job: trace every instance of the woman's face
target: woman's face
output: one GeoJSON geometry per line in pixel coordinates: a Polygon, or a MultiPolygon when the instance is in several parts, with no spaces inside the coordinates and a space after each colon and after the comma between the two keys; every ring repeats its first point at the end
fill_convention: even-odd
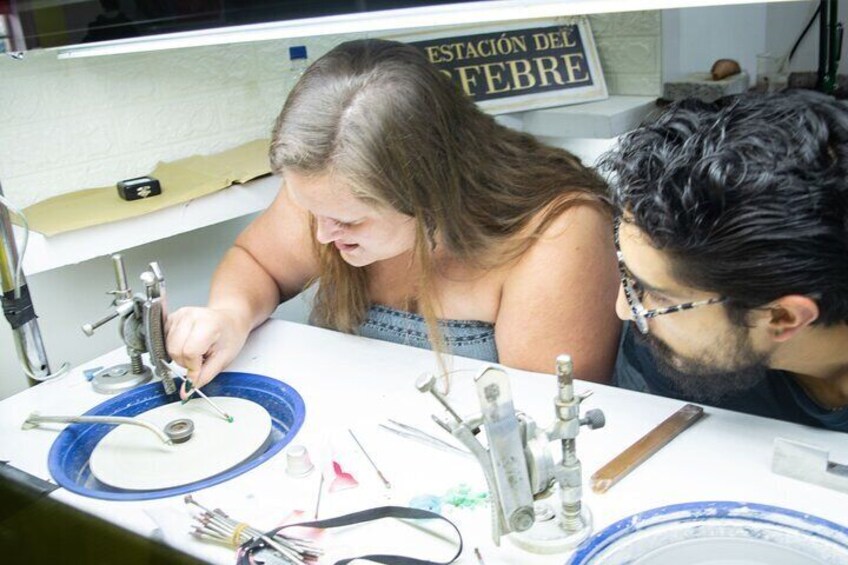
{"type": "Polygon", "coordinates": [[[413,217],[405,215],[386,207],[370,205],[357,198],[342,180],[329,174],[307,175],[287,170],[284,175],[286,189],[294,202],[311,213],[316,219],[316,239],[322,244],[336,246],[344,260],[352,266],[360,267],[398,256],[412,249],[415,241],[415,221],[413,217]]]}

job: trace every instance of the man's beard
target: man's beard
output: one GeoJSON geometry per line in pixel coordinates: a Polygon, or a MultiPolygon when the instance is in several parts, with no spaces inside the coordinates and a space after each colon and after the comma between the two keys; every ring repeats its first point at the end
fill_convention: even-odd
{"type": "Polygon", "coordinates": [[[635,330],[637,341],[649,348],[659,371],[670,380],[672,387],[686,399],[698,402],[713,403],[729,395],[753,388],[767,375],[769,355],[755,352],[744,328],[735,326],[727,339],[715,344],[714,348],[697,357],[684,357],[675,353],[663,342],[650,334],[645,335],[635,330]]]}

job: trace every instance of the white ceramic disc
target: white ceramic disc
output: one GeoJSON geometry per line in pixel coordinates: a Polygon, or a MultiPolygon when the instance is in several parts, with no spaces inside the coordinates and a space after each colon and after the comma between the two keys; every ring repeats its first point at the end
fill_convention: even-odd
{"type": "Polygon", "coordinates": [[[213,402],[234,418],[232,423],[225,420],[203,399],[195,397],[183,406],[179,401],[152,409],[136,416],[163,429],[171,421],[182,418],[192,419],[195,428],[193,435],[186,443],[168,446],[147,429],[131,425],[120,425],[106,435],[95,447],[90,458],[90,470],[98,480],[113,487],[128,490],[156,490],[180,486],[208,478],[232,468],[247,459],[261,448],[269,436],[272,428],[271,417],[265,408],[249,400],[231,397],[212,397],[213,402]]]}

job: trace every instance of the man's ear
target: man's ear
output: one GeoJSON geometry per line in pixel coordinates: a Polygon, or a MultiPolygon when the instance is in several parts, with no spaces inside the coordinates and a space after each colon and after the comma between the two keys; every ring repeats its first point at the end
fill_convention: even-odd
{"type": "Polygon", "coordinates": [[[795,336],[798,332],[812,324],[819,316],[819,309],[817,303],[812,299],[803,295],[789,295],[776,300],[769,306],[770,314],[768,322],[768,331],[773,340],[780,342],[786,341],[795,336]]]}

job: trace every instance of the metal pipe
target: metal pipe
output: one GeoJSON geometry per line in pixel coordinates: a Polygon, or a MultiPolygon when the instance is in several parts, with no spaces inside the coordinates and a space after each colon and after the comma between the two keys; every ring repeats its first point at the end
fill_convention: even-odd
{"type": "MultiPolygon", "coordinates": [[[[0,202],[0,283],[2,287],[2,298],[0,298],[5,316],[11,326],[18,357],[30,385],[58,376],[62,371],[52,376],[38,322],[23,272],[18,267],[19,258],[8,209],[0,202]]],[[[4,196],[2,186],[0,186],[0,197],[4,196]]]]}
{"type": "Polygon", "coordinates": [[[54,415],[46,416],[33,412],[26,419],[23,426],[26,429],[32,428],[44,423],[85,423],[115,425],[134,425],[147,429],[156,435],[159,440],[168,445],[172,445],[172,441],[164,431],[153,424],[140,419],[129,417],[105,416],[74,416],[54,415]]]}
{"type": "Polygon", "coordinates": [[[838,84],[838,66],[841,53],[841,25],[838,21],[838,0],[819,0],[819,56],[817,89],[828,94],[833,94],[838,84]]]}
{"type": "Polygon", "coordinates": [[[115,302],[131,300],[132,296],[132,292],[128,284],[126,272],[121,255],[119,254],[113,254],[111,258],[113,263],[113,267],[116,279],[115,302]]]}
{"type": "Polygon", "coordinates": [[[569,355],[563,354],[556,357],[556,371],[558,382],[558,397],[555,402],[557,409],[557,415],[562,427],[561,438],[562,460],[560,464],[560,496],[562,507],[560,516],[562,529],[571,534],[585,530],[586,524],[582,515],[582,467],[576,452],[576,437],[579,431],[580,422],[579,417],[580,398],[576,397],[574,393],[573,360],[569,355]]]}

